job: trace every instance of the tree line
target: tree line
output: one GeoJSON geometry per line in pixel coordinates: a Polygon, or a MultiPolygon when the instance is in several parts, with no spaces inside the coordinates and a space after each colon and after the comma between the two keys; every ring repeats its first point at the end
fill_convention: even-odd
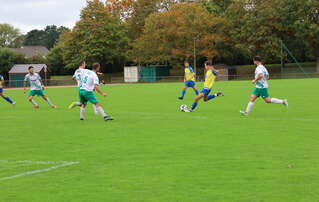
{"type": "MultiPolygon", "coordinates": [[[[319,71],[319,0],[273,0],[269,1],[261,0],[110,0],[106,1],[96,0],[90,0],[81,12],[80,19],[71,31],[66,28],[48,27],[44,30],[29,32],[23,39],[23,44],[30,45],[45,45],[51,50],[47,60],[51,68],[63,72],[63,69],[74,69],[80,60],[86,60],[89,64],[97,61],[101,63],[105,72],[117,72],[122,71],[124,65],[149,64],[168,64],[175,66],[184,60],[193,60],[195,55],[198,62],[208,59],[218,63],[223,63],[231,65],[250,64],[252,55],[261,55],[267,63],[279,63],[282,56],[286,62],[290,60],[286,53],[282,55],[279,41],[282,40],[299,61],[317,61],[317,67],[319,71]]],[[[15,34],[3,41],[0,27],[0,46],[17,46],[22,39],[19,35],[15,34]]]]}

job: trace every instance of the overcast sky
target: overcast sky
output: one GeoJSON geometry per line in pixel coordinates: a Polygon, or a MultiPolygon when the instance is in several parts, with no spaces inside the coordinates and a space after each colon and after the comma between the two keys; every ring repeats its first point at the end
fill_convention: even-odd
{"type": "Polygon", "coordinates": [[[0,23],[7,23],[12,25],[15,27],[20,29],[22,33],[26,33],[33,29],[43,29],[47,25],[55,25],[60,26],[62,25],[67,27],[72,28],[79,19],[80,12],[82,8],[86,5],[86,0],[0,0],[0,23]]]}

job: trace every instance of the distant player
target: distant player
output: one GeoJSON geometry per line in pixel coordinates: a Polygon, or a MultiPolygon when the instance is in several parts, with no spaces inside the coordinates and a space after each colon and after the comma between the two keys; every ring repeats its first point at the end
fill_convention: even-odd
{"type": "Polygon", "coordinates": [[[3,88],[4,79],[2,75],[0,75],[0,97],[1,97],[9,103],[14,106],[15,104],[15,102],[13,101],[8,97],[3,94],[4,91],[3,88]]]}
{"type": "Polygon", "coordinates": [[[103,117],[105,121],[114,120],[106,114],[103,109],[100,105],[99,101],[96,98],[93,92],[94,90],[98,92],[100,94],[105,97],[107,95],[99,89],[99,81],[98,77],[95,72],[97,71],[98,66],[93,66],[93,71],[87,69],[82,71],[81,80],[82,84],[80,88],[80,95],[81,105],[82,103],[80,110],[80,120],[84,120],[84,115],[86,106],[88,102],[90,102],[94,105],[95,105],[97,112],[103,117]]]}
{"type": "Polygon", "coordinates": [[[41,96],[52,108],[56,108],[56,107],[44,93],[44,86],[41,80],[40,74],[34,73],[34,67],[30,66],[28,69],[29,73],[25,76],[24,83],[24,95],[26,92],[26,83],[28,82],[30,86],[30,90],[28,99],[33,105],[36,109],[40,107],[39,106],[34,100],[33,97],[36,96],[41,96]]]}
{"type": "Polygon", "coordinates": [[[224,96],[224,94],[220,92],[219,92],[215,94],[209,95],[211,91],[213,86],[218,72],[209,61],[206,61],[205,64],[206,73],[205,78],[204,87],[200,93],[195,99],[193,104],[192,105],[190,110],[183,110],[186,112],[193,112],[196,108],[198,104],[198,102],[202,99],[206,102],[210,100],[220,96],[224,96]]]}
{"type": "Polygon", "coordinates": [[[185,73],[184,78],[184,87],[181,96],[179,97],[178,98],[182,100],[184,97],[188,88],[192,88],[195,92],[197,96],[199,93],[197,89],[195,88],[196,82],[195,84],[196,79],[195,77],[196,75],[193,69],[186,60],[184,63],[185,69],[184,68],[185,73]]]}
{"type": "Polygon", "coordinates": [[[261,58],[257,56],[252,59],[254,63],[257,67],[255,71],[255,79],[251,81],[253,82],[251,83],[256,84],[256,87],[252,93],[250,97],[250,101],[245,111],[240,111],[241,114],[247,116],[253,108],[255,100],[259,97],[262,97],[266,103],[269,103],[282,104],[287,107],[288,107],[288,101],[275,98],[271,98],[269,97],[268,88],[269,87],[268,82],[269,78],[269,74],[267,70],[263,64],[261,58]]]}

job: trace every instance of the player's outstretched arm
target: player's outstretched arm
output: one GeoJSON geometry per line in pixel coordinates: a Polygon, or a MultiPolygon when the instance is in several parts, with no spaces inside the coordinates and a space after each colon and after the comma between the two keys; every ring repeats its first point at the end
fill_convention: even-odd
{"type": "Polygon", "coordinates": [[[107,95],[101,91],[99,87],[97,86],[99,85],[95,85],[95,91],[96,91],[101,95],[104,97],[108,96],[107,95]]]}
{"type": "Polygon", "coordinates": [[[23,93],[26,94],[26,88],[27,82],[25,80],[23,83],[23,93]]]}

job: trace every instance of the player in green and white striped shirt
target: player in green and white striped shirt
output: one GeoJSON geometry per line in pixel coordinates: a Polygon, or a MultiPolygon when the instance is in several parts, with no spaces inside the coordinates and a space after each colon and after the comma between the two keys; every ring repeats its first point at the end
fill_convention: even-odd
{"type": "Polygon", "coordinates": [[[268,83],[269,78],[269,74],[267,70],[263,64],[261,59],[259,56],[255,56],[253,60],[255,65],[257,66],[255,72],[255,79],[251,82],[256,85],[256,87],[250,97],[250,101],[245,111],[241,111],[239,112],[243,115],[248,115],[252,109],[254,105],[255,100],[259,97],[262,97],[266,103],[269,103],[282,104],[287,107],[288,107],[288,101],[275,98],[270,98],[268,91],[269,86],[268,83]]]}
{"type": "Polygon", "coordinates": [[[80,120],[84,120],[84,116],[85,110],[86,107],[88,102],[90,102],[94,105],[95,105],[97,112],[103,117],[105,121],[109,121],[114,119],[110,117],[104,112],[104,110],[101,106],[99,101],[96,98],[93,91],[97,92],[101,95],[105,97],[106,97],[106,94],[102,92],[99,88],[99,80],[96,71],[98,71],[99,67],[99,65],[94,65],[93,67],[93,71],[89,70],[86,69],[82,71],[81,80],[82,84],[80,88],[80,98],[82,106],[81,105],[80,114],[80,120]]]}
{"type": "Polygon", "coordinates": [[[41,80],[40,74],[34,73],[34,67],[32,66],[31,65],[28,69],[29,73],[25,76],[24,83],[24,95],[26,92],[26,85],[27,81],[30,85],[30,88],[28,100],[31,102],[36,109],[40,107],[39,106],[33,99],[34,96],[41,96],[52,108],[56,108],[56,107],[44,93],[44,86],[41,80]]]}
{"type": "MultiPolygon", "coordinates": [[[[81,75],[82,71],[86,68],[86,63],[85,61],[81,61],[78,68],[75,72],[72,78],[72,79],[76,80],[77,84],[78,96],[80,92],[80,88],[82,84],[81,79],[81,75]]],[[[81,102],[77,101],[79,102],[73,102],[69,105],[69,109],[71,109],[77,106],[80,107],[81,107],[81,102]]]]}

